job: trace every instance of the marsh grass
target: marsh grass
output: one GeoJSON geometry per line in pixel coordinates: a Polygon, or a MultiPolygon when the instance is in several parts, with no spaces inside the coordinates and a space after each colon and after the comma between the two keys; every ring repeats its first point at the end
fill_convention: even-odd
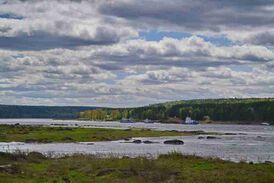
{"type": "Polygon", "coordinates": [[[165,155],[161,155],[156,159],[150,159],[142,157],[131,158],[125,157],[120,158],[116,157],[101,158],[91,155],[86,155],[76,154],[72,156],[57,157],[46,157],[37,152],[27,153],[18,152],[13,154],[4,153],[0,153],[0,163],[1,167],[8,165],[12,167],[11,170],[0,168],[0,182],[14,183],[35,182],[94,182],[119,182],[123,183],[134,182],[179,182],[194,183],[192,182],[203,183],[219,182],[226,183],[236,182],[261,183],[269,183],[274,182],[274,163],[251,164],[245,163],[235,163],[214,158],[207,159],[194,156],[185,155],[175,152],[165,155]]]}
{"type": "Polygon", "coordinates": [[[83,142],[106,141],[117,140],[135,137],[148,137],[171,136],[180,136],[193,135],[206,134],[205,132],[201,131],[186,132],[170,131],[155,131],[147,129],[115,129],[93,128],[81,128],[59,127],[49,127],[37,126],[15,125],[0,125],[0,142],[13,142],[11,141],[19,142],[23,142],[32,143],[36,142],[39,143],[62,142],[83,142]]]}

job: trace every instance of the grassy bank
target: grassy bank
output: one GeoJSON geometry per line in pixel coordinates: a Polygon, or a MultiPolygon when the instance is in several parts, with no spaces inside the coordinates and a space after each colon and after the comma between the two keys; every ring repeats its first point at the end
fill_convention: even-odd
{"type": "Polygon", "coordinates": [[[57,182],[75,182],[79,183],[84,182],[117,182],[121,183],[136,182],[161,182],[208,183],[220,182],[227,183],[237,182],[260,183],[267,183],[274,182],[274,164],[270,163],[256,164],[236,163],[214,159],[205,159],[192,156],[185,156],[177,153],[173,153],[168,155],[161,155],[158,159],[134,158],[99,158],[89,155],[75,155],[70,157],[56,158],[47,158],[38,153],[31,153],[27,155],[23,154],[12,154],[0,153],[0,182],[6,183],[57,182]]]}
{"type": "Polygon", "coordinates": [[[180,136],[193,135],[204,134],[204,132],[188,132],[166,131],[155,131],[143,129],[113,129],[91,128],[80,128],[58,127],[50,127],[32,126],[10,125],[0,125],[0,142],[10,142],[14,141],[19,142],[42,142],[46,143],[53,142],[80,142],[101,141],[105,141],[122,139],[134,137],[148,137],[171,136],[180,136]]]}

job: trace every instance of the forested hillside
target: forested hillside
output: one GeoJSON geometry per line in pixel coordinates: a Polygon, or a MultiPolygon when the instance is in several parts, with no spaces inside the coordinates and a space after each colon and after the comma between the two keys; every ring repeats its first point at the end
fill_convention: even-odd
{"type": "Polygon", "coordinates": [[[70,119],[77,118],[79,114],[80,111],[91,110],[96,108],[94,107],[71,107],[65,106],[67,107],[59,106],[27,106],[7,105],[0,105],[0,118],[57,118],[70,119]]]}
{"type": "Polygon", "coordinates": [[[123,117],[129,118],[130,117],[136,120],[143,120],[147,118],[155,120],[162,120],[175,117],[183,119],[187,116],[191,116],[193,119],[200,120],[227,121],[247,121],[262,122],[264,121],[272,123],[274,122],[274,98],[267,98],[259,99],[253,98],[255,99],[216,99],[194,100],[189,100],[169,102],[142,107],[132,108],[107,108],[85,107],[80,107],[36,106],[24,106],[4,105],[0,105],[0,118],[54,118],[73,119],[77,118],[95,120],[119,120],[123,117]]]}
{"type": "Polygon", "coordinates": [[[214,99],[196,100],[192,100],[169,102],[160,104],[156,104],[144,107],[121,109],[100,109],[98,110],[81,112],[80,115],[81,118],[97,120],[117,120],[123,117],[131,117],[137,120],[150,119],[159,120],[171,118],[175,117],[183,119],[187,116],[191,116],[193,119],[200,120],[229,121],[266,121],[272,123],[274,122],[274,98],[266,98],[260,99],[254,98],[252,99],[214,99]]]}

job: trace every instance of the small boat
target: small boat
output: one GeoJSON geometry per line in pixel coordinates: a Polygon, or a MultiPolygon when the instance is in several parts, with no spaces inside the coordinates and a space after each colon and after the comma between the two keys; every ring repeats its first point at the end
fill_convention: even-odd
{"type": "Polygon", "coordinates": [[[185,122],[185,124],[199,124],[199,122],[195,120],[193,120],[189,117],[186,117],[185,122]]]}
{"type": "Polygon", "coordinates": [[[146,119],[142,122],[147,123],[154,123],[153,120],[147,119],[146,119]]]}
{"type": "Polygon", "coordinates": [[[268,126],[270,126],[270,124],[266,122],[262,122],[264,123],[261,123],[261,125],[268,126]]]}
{"type": "Polygon", "coordinates": [[[134,123],[132,119],[133,118],[122,118],[120,121],[120,123],[134,123]]]}

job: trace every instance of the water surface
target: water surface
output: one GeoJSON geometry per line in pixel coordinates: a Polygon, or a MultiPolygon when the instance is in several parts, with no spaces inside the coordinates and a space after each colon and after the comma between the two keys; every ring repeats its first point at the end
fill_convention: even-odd
{"type": "Polygon", "coordinates": [[[104,155],[114,155],[135,157],[136,156],[150,156],[155,157],[160,154],[164,154],[173,151],[177,151],[186,154],[192,154],[205,157],[216,157],[237,162],[242,161],[262,162],[266,161],[270,161],[274,162],[274,132],[273,126],[247,125],[222,125],[218,124],[210,125],[192,125],[170,124],[147,124],[143,123],[125,124],[114,122],[94,122],[67,120],[35,119],[1,119],[0,124],[12,124],[19,123],[21,124],[55,126],[61,125],[77,127],[78,126],[86,127],[111,128],[145,128],[157,130],[165,130],[192,131],[201,130],[209,132],[233,133],[237,135],[215,135],[218,139],[198,139],[198,136],[178,137],[165,137],[143,138],[135,138],[133,139],[149,140],[155,142],[154,144],[139,144],[129,143],[123,140],[107,142],[81,143],[61,143],[39,144],[17,143],[19,142],[7,143],[0,143],[0,151],[5,151],[12,152],[16,150],[27,151],[36,151],[44,153],[63,154],[71,154],[78,153],[104,155]],[[185,145],[167,145],[163,143],[165,140],[177,138],[184,141],[185,145]]]}

